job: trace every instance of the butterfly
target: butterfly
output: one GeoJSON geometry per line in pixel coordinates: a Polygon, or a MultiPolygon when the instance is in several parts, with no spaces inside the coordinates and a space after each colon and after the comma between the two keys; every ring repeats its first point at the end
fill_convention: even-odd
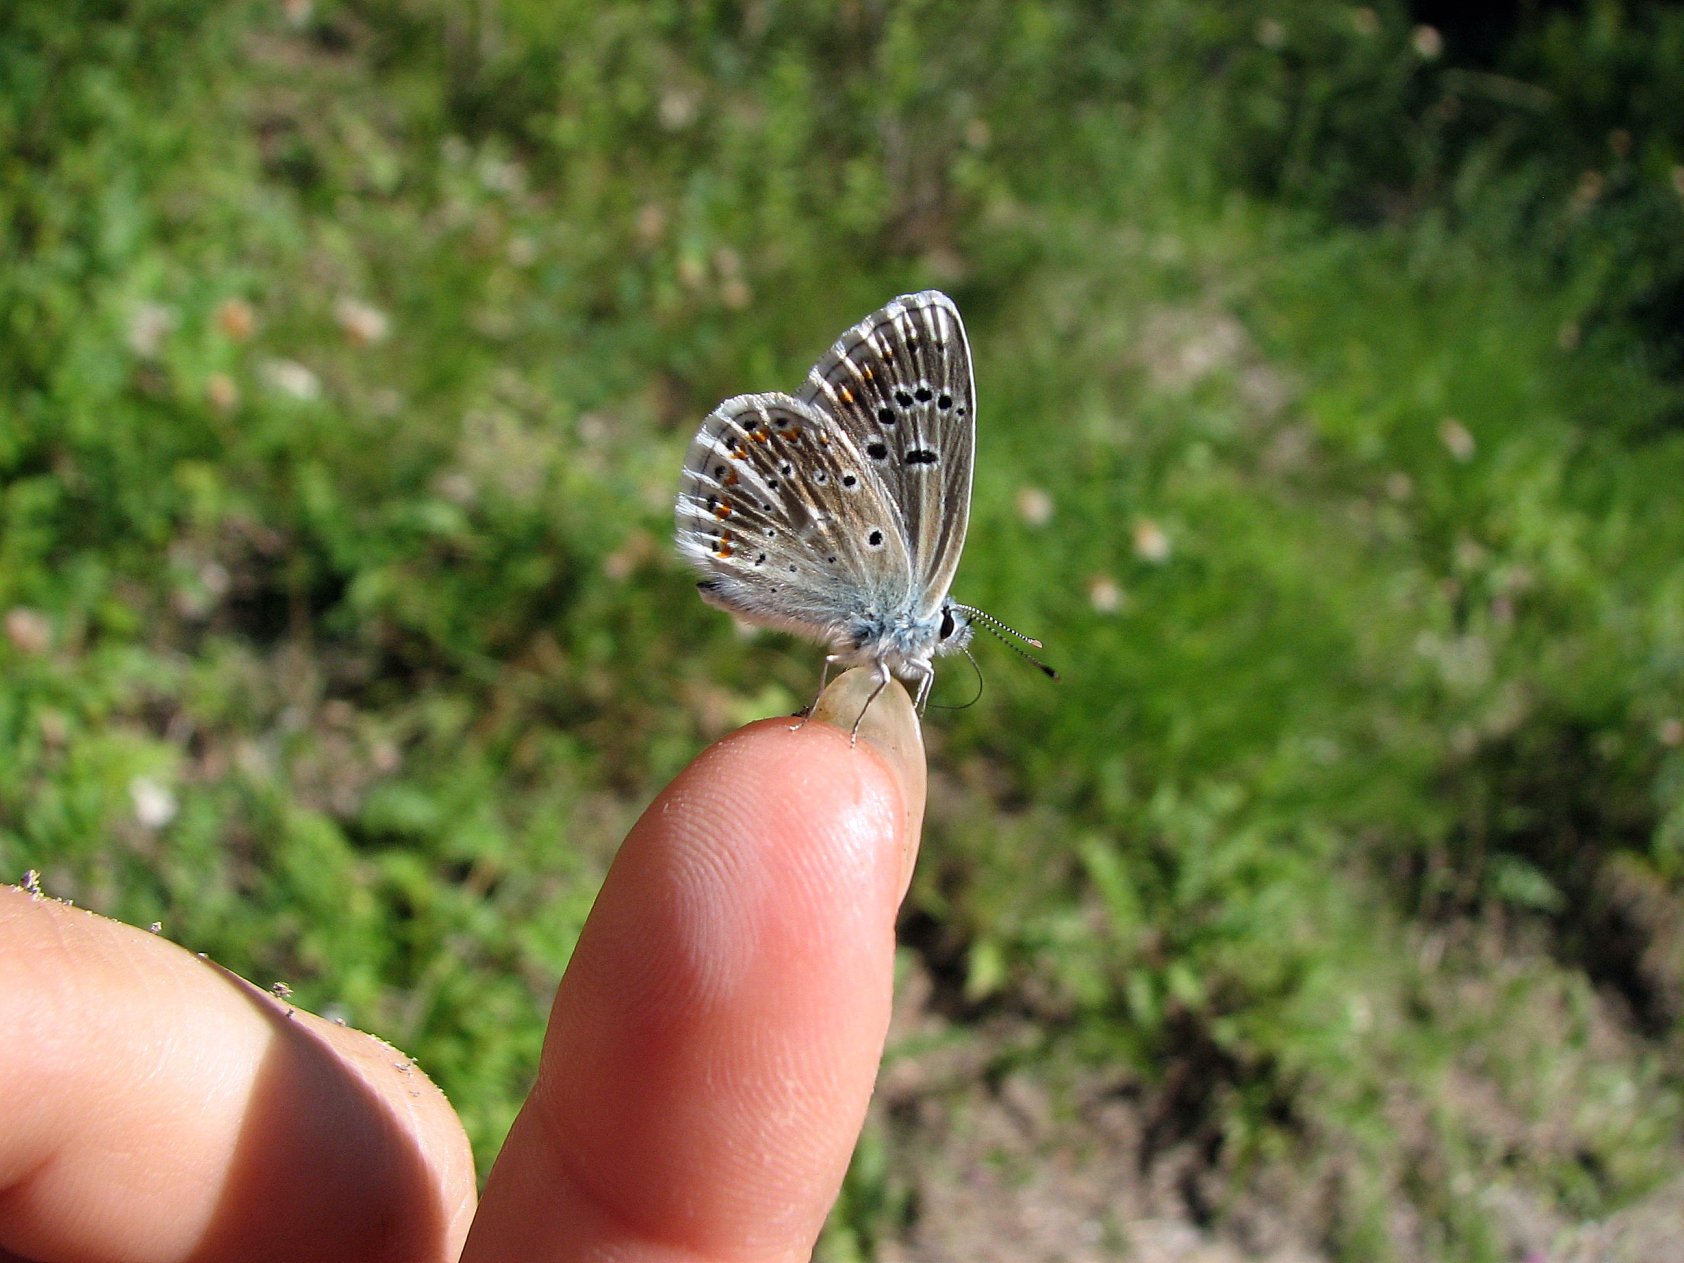
{"type": "Polygon", "coordinates": [[[943,292],[929,290],[896,298],[845,332],[812,369],[798,394],[744,394],[725,400],[708,415],[688,450],[675,509],[677,550],[703,577],[697,587],[703,599],[749,622],[786,630],[830,646],[824,667],[872,667],[877,681],[860,717],[894,675],[915,686],[915,703],[922,712],[934,678],[933,658],[965,650],[977,624],[1041,645],[950,595],[968,524],[975,442],[975,394],[969,345],[958,309],[943,292]]]}

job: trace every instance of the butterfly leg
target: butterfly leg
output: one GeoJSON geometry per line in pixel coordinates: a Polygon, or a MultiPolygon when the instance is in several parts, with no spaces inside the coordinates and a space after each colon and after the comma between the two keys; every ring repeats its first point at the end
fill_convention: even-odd
{"type": "Polygon", "coordinates": [[[813,702],[806,709],[795,723],[791,725],[790,731],[796,731],[802,727],[823,694],[828,682],[828,677],[831,667],[842,660],[836,655],[827,655],[821,673],[821,681],[813,702]]]}
{"type": "MultiPolygon", "coordinates": [[[[892,676],[887,664],[880,661],[875,665],[875,686],[857,716],[850,733],[850,744],[857,744],[858,730],[866,713],[872,704],[891,681],[892,676]]],[[[806,712],[789,730],[794,731],[804,726],[813,709],[817,704],[825,689],[830,668],[834,665],[843,664],[845,660],[837,655],[827,655],[821,677],[819,692],[806,712]]],[[[933,678],[933,669],[926,668],[926,673],[920,685],[918,694],[920,710],[933,678]]]]}
{"type": "Polygon", "coordinates": [[[918,684],[915,696],[915,708],[920,716],[924,714],[926,707],[927,699],[932,687],[935,673],[933,667],[928,663],[912,662],[910,666],[921,668],[922,674],[918,684]]]}
{"type": "Polygon", "coordinates": [[[882,691],[886,688],[892,677],[886,664],[880,661],[876,665],[876,686],[868,697],[853,725],[850,735],[850,745],[857,745],[857,733],[866,713],[882,691]]]}

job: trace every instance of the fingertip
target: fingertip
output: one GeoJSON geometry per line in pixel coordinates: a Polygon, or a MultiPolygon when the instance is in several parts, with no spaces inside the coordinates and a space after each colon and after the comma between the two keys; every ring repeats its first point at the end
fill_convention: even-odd
{"type": "MultiPolygon", "coordinates": [[[[900,878],[900,895],[904,898],[916,857],[927,792],[927,771],[919,717],[906,690],[896,680],[880,686],[875,672],[860,667],[846,672],[824,689],[807,718],[858,739],[856,747],[874,756],[893,778],[903,804],[905,819],[900,878]]],[[[834,757],[843,757],[839,747],[833,747],[834,757]]]]}

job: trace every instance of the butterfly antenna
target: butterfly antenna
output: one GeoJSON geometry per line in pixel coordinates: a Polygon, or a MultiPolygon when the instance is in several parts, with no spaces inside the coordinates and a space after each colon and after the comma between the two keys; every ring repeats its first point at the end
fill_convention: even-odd
{"type": "Polygon", "coordinates": [[[1056,682],[1060,679],[1058,671],[1005,638],[1007,634],[1037,649],[1044,648],[1041,641],[1017,631],[993,616],[975,607],[956,604],[954,608],[959,609],[981,624],[1005,645],[1056,682]]]}

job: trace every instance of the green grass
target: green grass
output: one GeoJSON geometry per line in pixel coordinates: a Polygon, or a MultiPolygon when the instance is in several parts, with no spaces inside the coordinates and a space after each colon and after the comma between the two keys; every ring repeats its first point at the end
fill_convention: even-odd
{"type": "MultiPolygon", "coordinates": [[[[1524,31],[1494,67],[1426,55],[1400,10],[1305,3],[1255,9],[1156,0],[1099,17],[1071,4],[762,8],[754,21],[675,3],[600,8],[323,1],[296,26],[273,4],[18,5],[0,39],[0,612],[0,872],[39,868],[51,890],[165,933],[412,1051],[452,1096],[487,1164],[530,1077],[548,998],[617,840],[657,786],[723,727],[803,701],[819,655],[768,636],[746,653],[725,620],[695,601],[667,540],[676,467],[701,415],[725,394],[792,385],[838,330],[894,293],[936,283],[959,299],[975,342],[981,419],[975,512],[958,594],[1048,641],[1062,687],[985,648],[982,703],[929,716],[936,787],[908,937],[964,1012],[1028,1014],[1035,1041],[991,1055],[1055,1075],[1076,1066],[1169,1095],[1189,1133],[1215,1128],[1218,1166],[1237,1188],[1273,1162],[1331,1181],[1320,1244],[1343,1257],[1503,1258],[1501,1232],[1458,1188],[1509,1179],[1568,1219],[1608,1215],[1674,1169],[1681,1108],[1675,922],[1684,890],[1684,441],[1665,300],[1684,274],[1676,77],[1662,73],[1684,23],[1607,4],[1524,31]],[[1518,1143],[1454,1089],[1471,1075],[1549,1138],[1518,1143]],[[1425,1226],[1400,1243],[1386,1214],[1402,1198],[1425,1226]],[[135,805],[150,789],[176,807],[149,826],[135,805]],[[1189,1065],[1209,1081],[1193,1099],[1171,1086],[1189,1065]],[[1596,94],[1608,77],[1654,91],[1596,94]]],[[[825,1249],[840,1259],[906,1229],[892,1134],[873,1124],[825,1249]]]]}

